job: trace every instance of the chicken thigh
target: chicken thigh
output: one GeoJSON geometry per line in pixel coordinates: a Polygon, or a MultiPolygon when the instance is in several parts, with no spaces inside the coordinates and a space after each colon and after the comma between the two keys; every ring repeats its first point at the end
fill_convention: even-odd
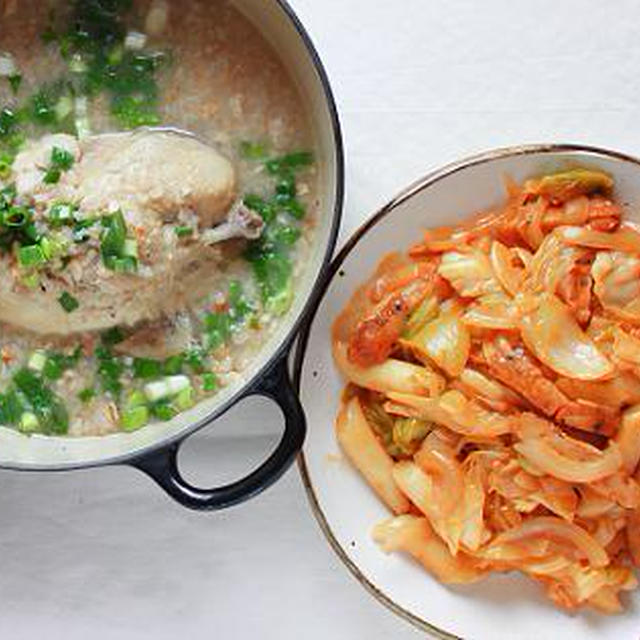
{"type": "Polygon", "coordinates": [[[257,238],[262,230],[262,218],[235,202],[236,182],[233,165],[214,149],[191,135],[172,130],[147,128],[131,132],[99,135],[80,140],[60,133],[29,144],[14,160],[14,177],[19,201],[31,207],[37,227],[45,229],[54,203],[70,203],[74,208],[74,221],[97,220],[79,242],[71,223],[52,232],[69,248],[59,269],[47,263],[37,270],[37,285],[26,285],[23,271],[11,253],[3,257],[5,276],[0,282],[0,320],[38,333],[63,334],[106,329],[118,325],[130,325],[172,314],[207,293],[218,276],[221,263],[241,247],[234,237],[257,238]],[[109,267],[104,258],[105,217],[121,214],[131,246],[135,246],[137,268],[123,272],[109,267]],[[53,185],[42,179],[54,146],[73,154],[74,165],[53,185]],[[77,307],[70,312],[59,301],[65,294],[77,301],[77,307]]]}

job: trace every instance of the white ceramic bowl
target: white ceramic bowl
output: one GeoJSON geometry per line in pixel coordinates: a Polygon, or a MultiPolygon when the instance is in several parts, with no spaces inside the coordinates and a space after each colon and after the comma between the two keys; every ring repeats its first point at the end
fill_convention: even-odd
{"type": "Polygon", "coordinates": [[[298,464],[315,514],[332,547],[362,585],[394,612],[437,637],[482,640],[532,640],[581,639],[639,640],[640,636],[640,592],[635,592],[629,600],[627,613],[611,618],[587,611],[571,615],[553,608],[533,582],[515,573],[496,575],[475,585],[458,589],[444,587],[408,558],[401,554],[384,555],[371,539],[371,528],[390,514],[344,457],[336,441],[333,425],[343,382],[333,363],[329,344],[331,323],[360,283],[369,276],[384,253],[394,250],[405,250],[421,238],[424,228],[455,223],[474,213],[500,203],[504,199],[503,176],[508,175],[519,181],[536,174],[576,164],[600,167],[615,177],[617,195],[630,212],[640,210],[640,160],[604,150],[568,145],[515,147],[482,154],[436,171],[408,189],[376,214],[352,237],[333,264],[323,298],[301,337],[296,360],[296,375],[310,430],[298,464]]]}

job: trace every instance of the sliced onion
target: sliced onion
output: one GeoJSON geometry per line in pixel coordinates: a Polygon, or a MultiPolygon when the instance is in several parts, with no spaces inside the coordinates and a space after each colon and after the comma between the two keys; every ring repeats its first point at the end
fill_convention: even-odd
{"type": "Polygon", "coordinates": [[[624,405],[640,403],[640,379],[628,372],[618,372],[617,376],[609,380],[597,381],[582,381],[569,378],[561,378],[556,381],[556,386],[570,398],[586,400],[598,405],[608,406],[619,409],[624,405]]]}
{"type": "Polygon", "coordinates": [[[475,582],[482,578],[485,572],[470,558],[461,553],[454,557],[443,543],[437,537],[426,519],[409,515],[403,515],[380,523],[373,529],[373,538],[385,552],[402,551],[411,554],[430,573],[445,584],[466,584],[475,582]]]}
{"type": "Polygon", "coordinates": [[[518,308],[502,293],[490,294],[477,298],[475,303],[469,306],[462,317],[464,324],[473,328],[484,329],[511,330],[519,328],[519,319],[518,308]]]}
{"type": "Polygon", "coordinates": [[[459,381],[463,386],[465,391],[482,399],[487,399],[505,403],[517,407],[522,406],[523,403],[520,397],[508,388],[497,381],[470,367],[466,367],[459,377],[459,381]]]}
{"type": "Polygon", "coordinates": [[[439,438],[437,432],[432,432],[423,442],[419,450],[414,456],[414,460],[421,469],[431,477],[433,485],[434,498],[439,504],[439,510],[442,515],[448,515],[458,507],[463,496],[464,482],[464,475],[455,455],[455,449],[439,438]]]}
{"type": "Polygon", "coordinates": [[[490,252],[490,261],[494,274],[501,285],[509,295],[514,296],[520,291],[524,277],[524,269],[513,266],[513,251],[498,241],[493,241],[490,252]]]}
{"type": "Polygon", "coordinates": [[[549,198],[563,202],[582,195],[590,195],[594,193],[607,193],[612,190],[614,182],[611,176],[602,171],[583,168],[576,168],[547,175],[541,178],[527,181],[524,188],[525,192],[545,196],[549,198]]]}
{"type": "Polygon", "coordinates": [[[525,290],[536,292],[542,290],[551,291],[555,291],[555,283],[559,278],[557,266],[563,247],[562,241],[556,231],[547,235],[542,243],[531,259],[526,269],[526,273],[524,286],[525,290]]]}
{"type": "Polygon", "coordinates": [[[401,346],[410,349],[419,360],[426,363],[433,362],[442,370],[450,376],[455,377],[459,375],[465,367],[469,354],[471,342],[469,331],[457,315],[450,313],[445,313],[424,326],[418,333],[407,339],[400,339],[401,346]]]}
{"type": "Polygon", "coordinates": [[[541,486],[539,490],[535,491],[532,495],[536,499],[553,513],[568,521],[572,521],[575,515],[578,505],[578,497],[573,488],[573,487],[550,476],[542,476],[539,481],[541,486]]]}
{"type": "Polygon", "coordinates": [[[334,357],[337,365],[341,372],[348,380],[361,387],[381,392],[394,391],[433,397],[438,395],[445,389],[445,379],[427,366],[420,366],[399,360],[389,359],[381,364],[365,368],[354,364],[347,358],[347,348],[345,344],[337,341],[334,345],[334,357]]]}
{"type": "Polygon", "coordinates": [[[358,398],[352,398],[341,410],[336,421],[336,435],[339,443],[349,458],[378,495],[395,514],[406,513],[409,509],[409,503],[405,496],[399,491],[392,477],[393,461],[375,435],[367,421],[358,398]]]}
{"type": "Polygon", "coordinates": [[[611,375],[615,370],[613,366],[598,349],[590,338],[582,331],[570,312],[556,296],[547,294],[540,297],[539,307],[522,318],[521,333],[526,344],[541,361],[561,375],[580,380],[597,380],[611,375]]]}
{"type": "Polygon", "coordinates": [[[540,469],[552,476],[568,482],[587,483],[596,481],[607,477],[617,472],[622,464],[622,458],[617,446],[611,445],[603,452],[599,452],[598,457],[592,460],[577,460],[561,454],[545,438],[536,438],[522,441],[514,445],[514,449],[540,469]]]}
{"type": "Polygon", "coordinates": [[[591,271],[594,282],[594,292],[605,309],[620,319],[635,323],[640,322],[640,259],[634,256],[619,252],[605,252],[601,251],[597,255],[591,271]]]}
{"type": "Polygon", "coordinates": [[[634,563],[638,567],[640,567],[640,509],[636,509],[628,514],[627,519],[627,527],[626,531],[627,535],[627,540],[631,557],[634,563]]]}
{"type": "Polygon", "coordinates": [[[506,542],[499,540],[500,534],[488,545],[476,552],[478,556],[493,563],[504,563],[508,564],[525,562],[529,560],[546,558],[550,555],[551,547],[549,540],[532,537],[511,542],[506,542]]]}
{"type": "Polygon", "coordinates": [[[632,476],[640,462],[640,404],[624,412],[619,429],[615,437],[615,441],[618,446],[623,459],[623,463],[626,470],[632,476]]]}
{"type": "Polygon", "coordinates": [[[449,282],[462,297],[475,297],[500,290],[500,286],[494,276],[489,259],[481,250],[473,249],[466,252],[451,251],[443,254],[439,268],[438,273],[449,282]]]}
{"type": "Polygon", "coordinates": [[[596,519],[606,514],[616,507],[616,503],[593,490],[589,485],[582,485],[579,490],[581,495],[576,513],[579,517],[589,519],[596,519]]]}
{"type": "Polygon", "coordinates": [[[562,542],[569,543],[582,553],[593,567],[606,567],[609,563],[609,558],[605,549],[590,535],[583,529],[576,525],[559,518],[550,516],[541,516],[527,519],[518,527],[499,534],[492,542],[492,546],[499,546],[503,544],[514,544],[532,538],[536,540],[556,539],[562,542]]]}
{"type": "Polygon", "coordinates": [[[640,365],[640,339],[634,337],[616,326],[613,329],[613,354],[618,360],[623,361],[635,366],[640,365]]]}
{"type": "Polygon", "coordinates": [[[464,494],[461,512],[462,529],[460,541],[465,548],[471,551],[477,551],[490,537],[490,533],[487,529],[484,522],[484,511],[486,496],[484,482],[484,471],[474,458],[467,458],[464,465],[465,472],[464,485],[464,494]]]}
{"type": "MultiPolygon", "coordinates": [[[[463,496],[462,475],[457,478],[455,474],[428,473],[415,463],[407,461],[396,463],[393,469],[393,478],[400,489],[419,510],[427,516],[430,524],[447,546],[451,554],[456,555],[459,549],[460,539],[462,532],[462,522],[457,513],[456,507],[460,506],[459,497],[463,496]],[[451,490],[453,496],[447,494],[451,490]]],[[[426,460],[423,456],[422,462],[426,465],[426,460]]]]}
{"type": "Polygon", "coordinates": [[[632,477],[628,477],[624,471],[620,471],[617,473],[609,476],[599,481],[591,483],[591,488],[596,492],[626,509],[635,509],[640,508],[640,483],[632,477]]]}
{"type": "Polygon", "coordinates": [[[447,427],[455,432],[471,438],[491,438],[513,432],[514,420],[509,417],[484,409],[476,403],[470,401],[459,391],[452,390],[446,392],[439,397],[433,399],[392,392],[387,395],[393,403],[401,407],[406,407],[410,415],[432,421],[447,427]]]}
{"type": "Polygon", "coordinates": [[[564,242],[571,245],[587,247],[595,249],[599,249],[620,251],[626,253],[636,254],[640,253],[640,234],[634,229],[630,227],[621,228],[613,232],[603,232],[581,227],[564,227],[559,231],[564,242]]]}
{"type": "Polygon", "coordinates": [[[541,576],[551,576],[556,575],[562,571],[567,569],[571,564],[570,560],[560,555],[550,557],[540,560],[523,560],[523,569],[528,573],[541,576]]]}

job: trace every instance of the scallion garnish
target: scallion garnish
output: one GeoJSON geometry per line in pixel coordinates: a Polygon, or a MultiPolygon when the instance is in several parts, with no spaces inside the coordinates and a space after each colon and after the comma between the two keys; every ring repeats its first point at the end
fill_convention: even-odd
{"type": "Polygon", "coordinates": [[[38,245],[31,245],[29,246],[24,246],[19,248],[18,253],[18,260],[21,266],[26,267],[32,267],[40,265],[46,262],[46,258],[40,246],[38,245]]]}
{"type": "Polygon", "coordinates": [[[121,273],[132,273],[136,271],[138,263],[137,258],[138,247],[135,239],[127,238],[127,229],[125,220],[121,210],[110,215],[102,217],[102,223],[104,230],[101,237],[101,252],[104,265],[109,269],[121,273]]]}
{"type": "Polygon", "coordinates": [[[75,311],[80,305],[77,299],[66,291],[65,291],[58,297],[58,301],[64,310],[68,313],[75,311]]]}
{"type": "Polygon", "coordinates": [[[192,235],[194,231],[192,227],[186,226],[177,226],[175,227],[174,228],[175,234],[180,238],[187,237],[192,235]]]}
{"type": "Polygon", "coordinates": [[[54,146],[51,152],[50,163],[45,172],[43,181],[48,184],[54,184],[59,181],[63,171],[67,171],[74,165],[74,157],[72,153],[60,147],[54,146]]]}
{"type": "Polygon", "coordinates": [[[77,395],[81,402],[85,403],[85,404],[89,402],[95,397],[96,393],[95,389],[91,387],[88,387],[81,390],[77,395]]]}
{"type": "Polygon", "coordinates": [[[19,73],[14,73],[8,76],[8,81],[12,91],[15,96],[18,92],[22,81],[22,75],[19,73]]]}
{"type": "Polygon", "coordinates": [[[217,390],[218,386],[218,382],[217,378],[214,373],[209,372],[202,375],[202,389],[207,392],[211,392],[217,390]]]}
{"type": "Polygon", "coordinates": [[[240,152],[243,158],[251,160],[262,160],[267,156],[268,150],[266,143],[243,141],[240,145],[240,152]]]}
{"type": "Polygon", "coordinates": [[[74,223],[74,214],[78,208],[76,204],[60,202],[52,205],[47,214],[49,222],[53,227],[59,227],[64,225],[74,223]]]}

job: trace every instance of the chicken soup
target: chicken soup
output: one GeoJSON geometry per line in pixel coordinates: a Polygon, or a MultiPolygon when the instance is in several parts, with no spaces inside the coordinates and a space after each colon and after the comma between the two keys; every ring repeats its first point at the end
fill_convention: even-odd
{"type": "Polygon", "coordinates": [[[45,12],[36,0],[0,0],[0,270],[0,424],[23,432],[78,436],[137,430],[156,420],[168,420],[237,380],[289,310],[313,235],[317,201],[312,135],[302,100],[274,50],[230,2],[197,0],[166,1],[88,0],[49,2],[45,12]]]}

